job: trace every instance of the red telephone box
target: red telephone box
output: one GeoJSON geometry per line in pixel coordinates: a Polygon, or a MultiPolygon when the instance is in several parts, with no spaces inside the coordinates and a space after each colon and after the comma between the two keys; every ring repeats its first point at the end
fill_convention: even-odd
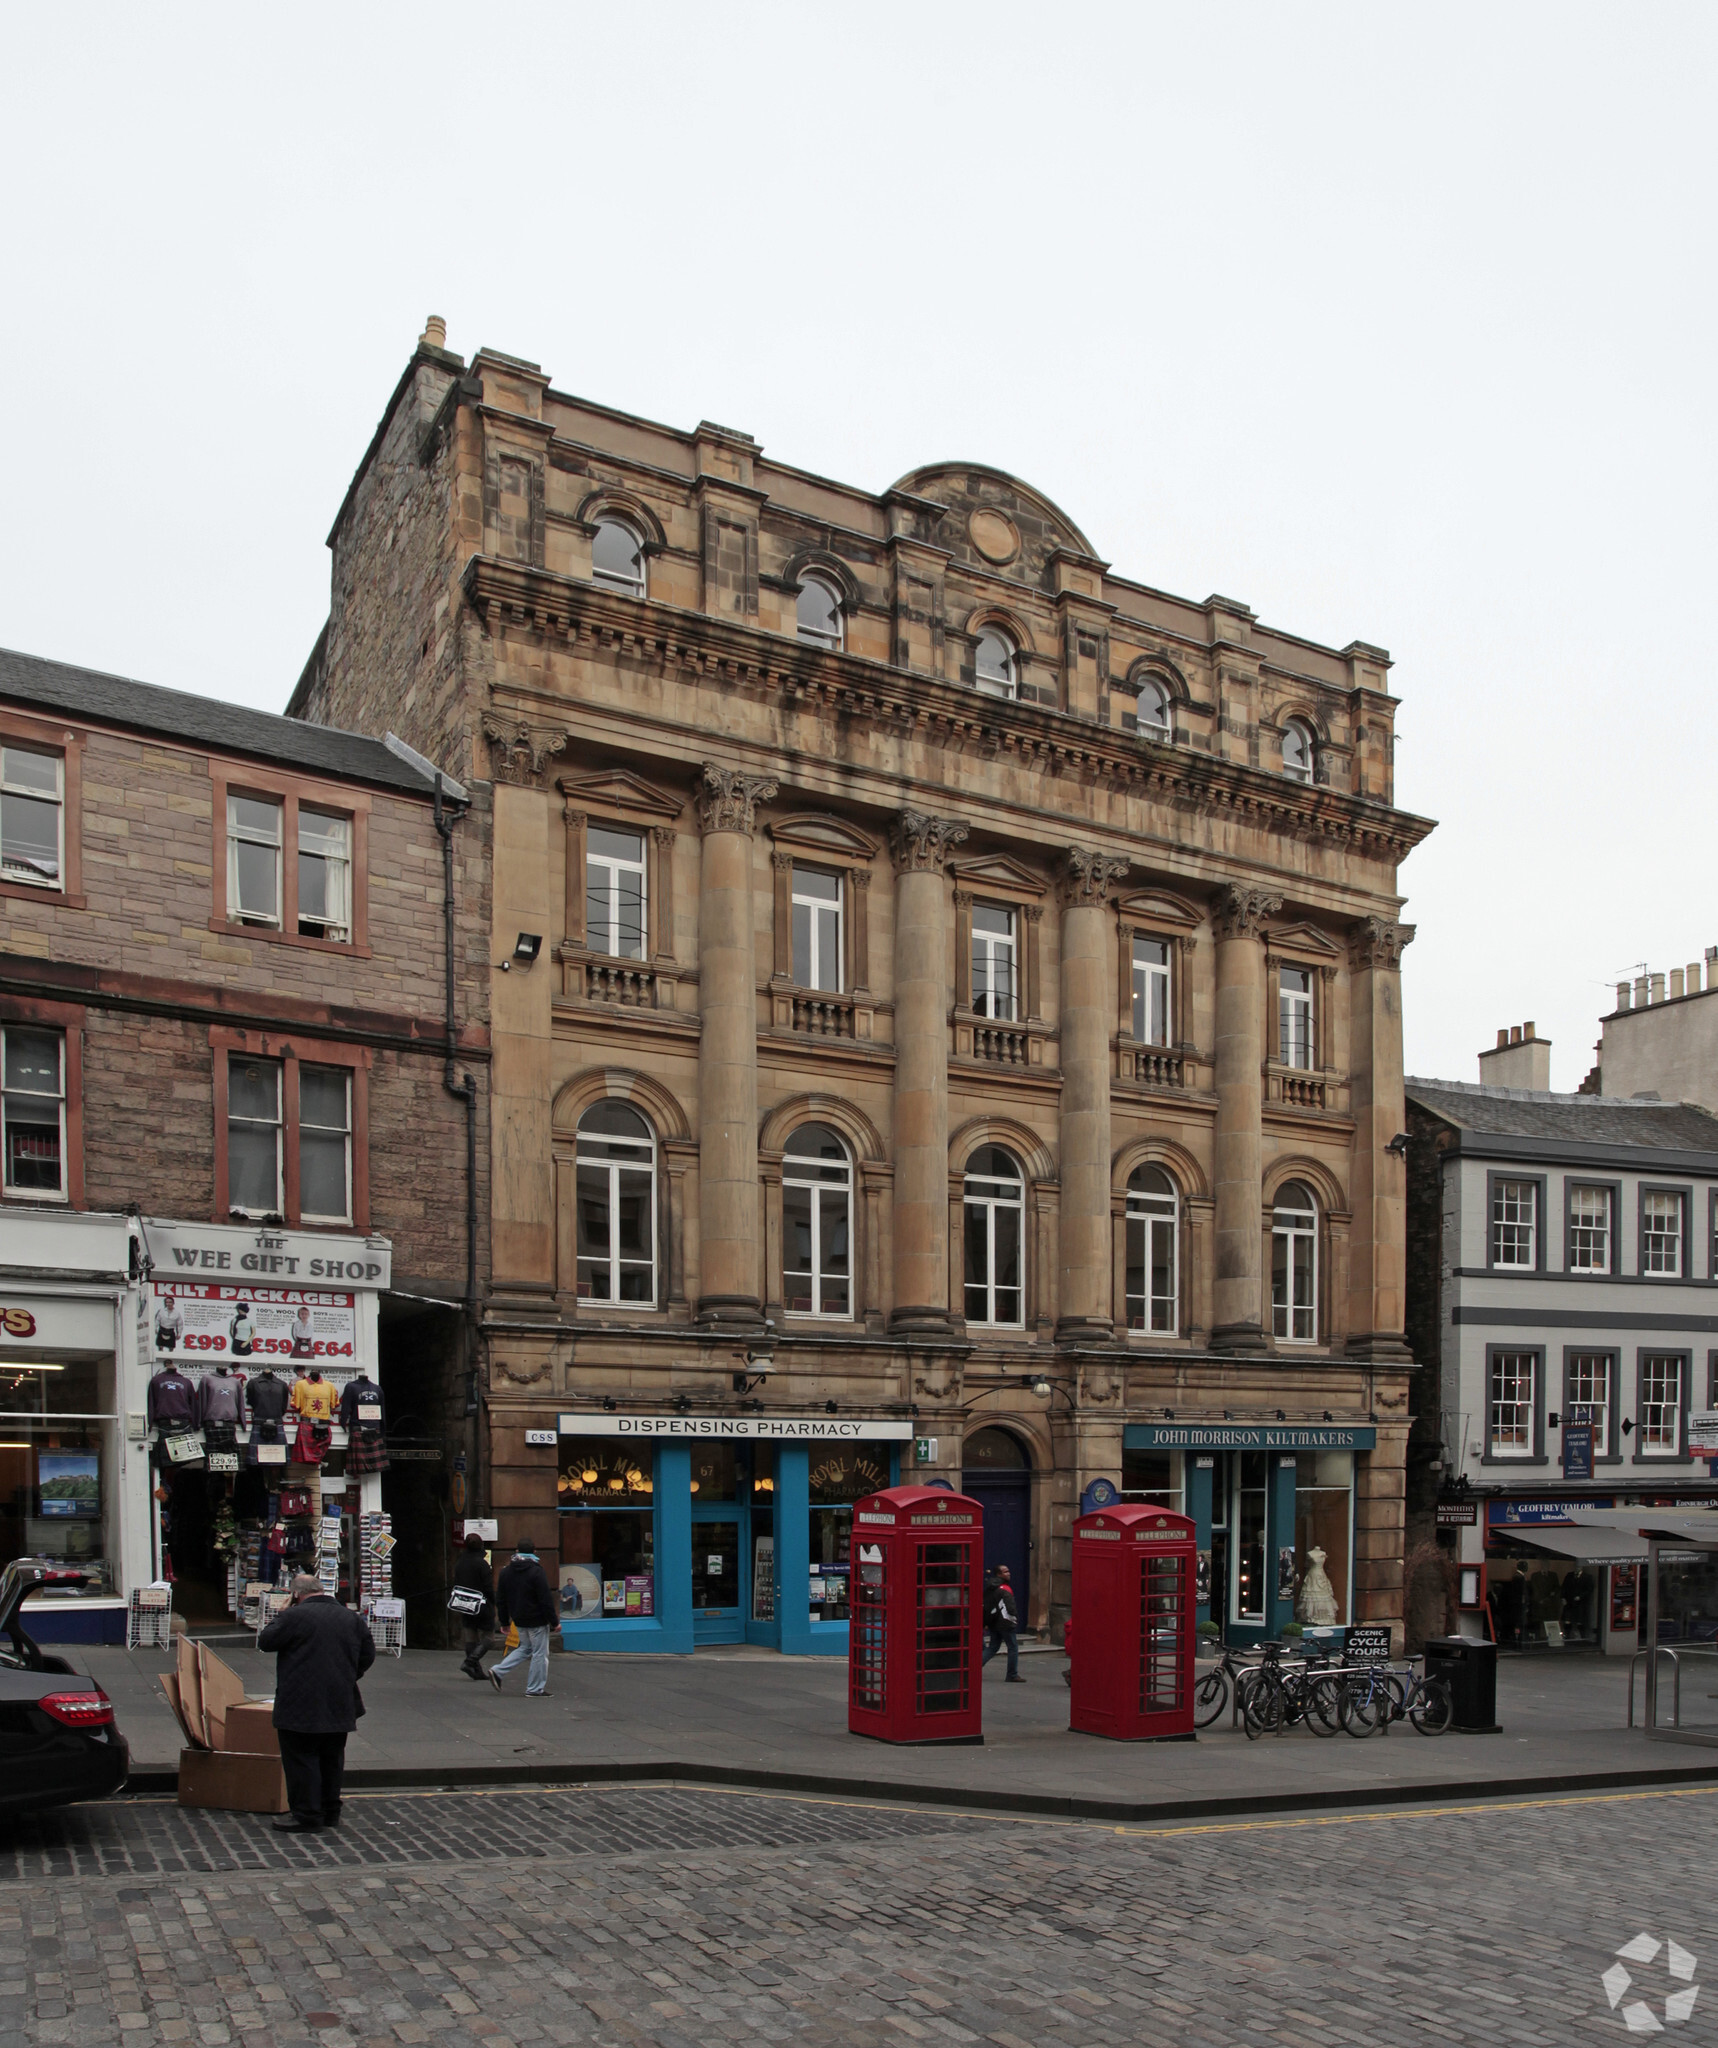
{"type": "Polygon", "coordinates": [[[854,1505],[849,1680],[849,1731],[897,1743],[982,1742],[979,1623],[983,1557],[983,1513],[978,1501],[946,1490],[904,1484],[861,1499],[854,1505]]]}
{"type": "Polygon", "coordinates": [[[1195,1579],[1196,1547],[1193,1520],[1168,1510],[1135,1503],[1118,1503],[1077,1518],[1073,1526],[1071,1623],[1078,1647],[1072,1658],[1069,1728],[1128,1741],[1194,1736],[1195,1579]]]}

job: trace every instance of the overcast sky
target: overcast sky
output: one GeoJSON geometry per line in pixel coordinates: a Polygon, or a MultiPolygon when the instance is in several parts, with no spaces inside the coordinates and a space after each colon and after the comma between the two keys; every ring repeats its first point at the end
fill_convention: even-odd
{"type": "Polygon", "coordinates": [[[965,456],[1016,472],[1055,498],[1121,573],[1198,600],[1218,590],[1300,636],[1389,647],[1400,707],[1397,801],[1441,823],[1400,876],[1420,936],[1404,959],[1409,1071],[1468,1080],[1497,1026],[1532,1018],[1554,1041],[1553,1086],[1576,1086],[1619,975],[1698,959],[1718,933],[1707,864],[1717,763],[1706,625],[1714,559],[1714,77],[1718,14],[1712,7],[853,7],[402,8],[12,10],[0,83],[0,163],[9,197],[0,314],[11,407],[0,499],[0,644],[278,710],[327,614],[327,528],[427,313],[441,312],[462,355],[485,344],[539,361],[562,388],[684,427],[705,416],[750,431],[779,459],[877,490],[924,461],[965,456]]]}

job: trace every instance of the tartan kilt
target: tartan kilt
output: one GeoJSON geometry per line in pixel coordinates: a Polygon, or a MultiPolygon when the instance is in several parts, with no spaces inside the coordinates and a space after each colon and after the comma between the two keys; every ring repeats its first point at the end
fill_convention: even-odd
{"type": "Polygon", "coordinates": [[[366,1432],[355,1429],[350,1436],[346,1453],[346,1470],[349,1475],[361,1475],[382,1472],[391,1469],[385,1439],[380,1432],[366,1432]]]}

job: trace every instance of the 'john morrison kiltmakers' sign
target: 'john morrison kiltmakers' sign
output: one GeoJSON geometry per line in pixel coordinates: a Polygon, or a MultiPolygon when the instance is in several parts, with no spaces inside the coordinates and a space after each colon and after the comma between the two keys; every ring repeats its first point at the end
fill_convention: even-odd
{"type": "Polygon", "coordinates": [[[910,1419],[869,1419],[822,1415],[810,1417],[730,1416],[687,1414],[561,1413],[557,1421],[561,1436],[720,1440],[809,1441],[911,1440],[914,1426],[910,1419]]]}
{"type": "Polygon", "coordinates": [[[1308,1426],[1277,1424],[1128,1424],[1123,1432],[1126,1449],[1201,1449],[1287,1451],[1330,1449],[1369,1450],[1375,1448],[1376,1430],[1373,1426],[1308,1426]]]}

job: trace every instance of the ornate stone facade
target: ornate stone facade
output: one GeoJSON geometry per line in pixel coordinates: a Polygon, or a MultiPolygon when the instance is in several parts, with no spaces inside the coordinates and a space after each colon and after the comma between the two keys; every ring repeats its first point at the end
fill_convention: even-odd
{"type": "MultiPolygon", "coordinates": [[[[490,1463],[473,1483],[511,1535],[557,1536],[554,1454],[526,1442],[565,1408],[721,1418],[766,1397],[770,1414],[908,1420],[929,1472],[959,1482],[1006,1440],[1021,1454],[1031,1620],[1056,1623],[1066,1607],[1069,1521],[1091,1479],[1158,1483],[1143,1443],[1165,1417],[1353,1427],[1353,1555],[1326,1564],[1347,1619],[1399,1619],[1405,1387],[1401,1162],[1385,1149],[1402,1122],[1397,864],[1431,827],[1393,808],[1389,657],[1362,641],[1334,651],[1270,630],[1234,600],[1180,601],[1114,572],[1061,510],[1024,482],[972,463],[916,471],[880,493],[807,477],[728,428],[673,430],[583,405],[528,362],[421,345],[333,530],[335,612],[293,708],[331,723],[392,731],[492,791],[493,961],[529,931],[545,942],[537,968],[490,977],[494,1078],[488,1315],[490,1463]],[[628,1254],[593,1241],[608,1212],[580,1197],[580,1124],[618,1104],[636,1113],[652,1174],[628,1254]],[[815,1127],[844,1192],[839,1252],[811,1231],[795,1136],[815,1127]],[[1291,714],[1319,735],[1311,781],[1285,774],[1280,737],[1291,714]],[[804,577],[819,578],[838,625],[800,634],[804,577]],[[635,567],[616,580],[609,521],[625,527],[635,567]]],[[[1241,1466],[1174,1451],[1165,1484],[1222,1521],[1241,1466]]],[[[1232,1547],[1220,1600],[1261,1599],[1260,1628],[1289,1618],[1232,1547]]],[[[1271,1478],[1272,1549],[1300,1551],[1291,1485],[1271,1478]]]]}

